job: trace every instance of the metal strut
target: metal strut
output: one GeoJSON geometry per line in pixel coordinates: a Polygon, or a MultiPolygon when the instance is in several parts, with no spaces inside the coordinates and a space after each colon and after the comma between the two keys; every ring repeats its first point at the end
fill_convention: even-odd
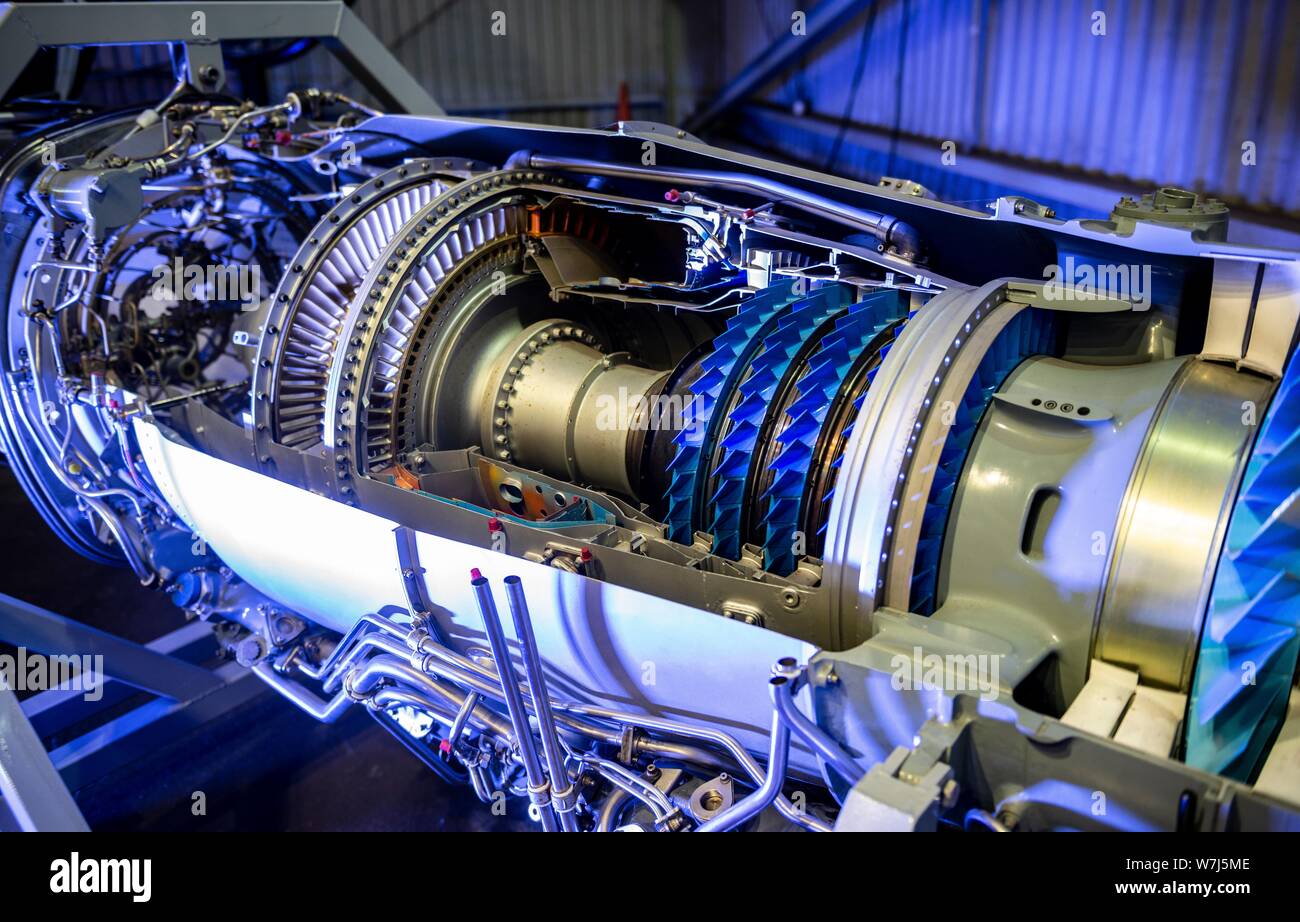
{"type": "Polygon", "coordinates": [[[440,106],[342,0],[259,0],[252,2],[210,4],[201,10],[187,2],[141,2],[0,4],[0,99],[7,95],[40,48],[81,47],[112,45],[168,44],[178,48],[187,65],[198,63],[200,89],[215,91],[224,80],[219,43],[225,41],[292,39],[319,39],[386,108],[418,115],[446,115],[440,106]]]}

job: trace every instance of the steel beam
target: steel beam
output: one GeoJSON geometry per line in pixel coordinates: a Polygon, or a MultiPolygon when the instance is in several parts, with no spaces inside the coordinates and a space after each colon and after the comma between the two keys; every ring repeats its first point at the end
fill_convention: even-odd
{"type": "MultiPolygon", "coordinates": [[[[23,711],[38,734],[44,739],[61,733],[140,694],[140,690],[110,677],[105,677],[102,694],[96,701],[88,701],[83,690],[73,687],[52,688],[26,698],[22,703],[23,711]]],[[[196,664],[210,659],[217,648],[211,626],[204,622],[195,620],[147,644],[149,649],[187,663],[196,664]]]]}
{"type": "Polygon", "coordinates": [[[39,48],[176,43],[203,44],[240,40],[319,39],[340,59],[353,75],[387,107],[412,114],[441,115],[445,112],[349,8],[340,0],[254,0],[250,2],[216,3],[197,10],[193,3],[171,2],[42,3],[0,4],[0,97],[8,93],[39,48]]]}
{"type": "Polygon", "coordinates": [[[823,0],[807,14],[803,34],[796,34],[791,30],[755,55],[741,70],[715,97],[693,114],[686,122],[686,130],[697,134],[730,108],[745,99],[769,81],[783,73],[797,57],[810,52],[870,5],[871,0],[823,0]]]}
{"type": "Polygon", "coordinates": [[[268,689],[252,672],[235,663],[228,663],[213,674],[218,680],[218,689],[184,705],[160,700],[149,702],[52,751],[48,757],[71,789],[79,790],[132,763],[149,758],[164,747],[233,711],[249,706],[254,700],[268,693],[268,689]]]}
{"type": "Polygon", "coordinates": [[[205,669],[50,612],[0,593],[0,641],[48,655],[85,656],[103,656],[104,672],[122,682],[148,692],[183,702],[191,701],[220,687],[222,682],[205,669]]]}
{"type": "Polygon", "coordinates": [[[388,109],[421,115],[445,115],[444,111],[427,92],[357,16],[347,7],[338,2],[339,18],[334,33],[323,37],[324,43],[349,71],[388,109]]]}
{"type": "Polygon", "coordinates": [[[88,831],[88,825],[47,753],[42,743],[25,716],[14,692],[8,688],[0,677],[0,794],[21,829],[28,831],[88,831]]]}

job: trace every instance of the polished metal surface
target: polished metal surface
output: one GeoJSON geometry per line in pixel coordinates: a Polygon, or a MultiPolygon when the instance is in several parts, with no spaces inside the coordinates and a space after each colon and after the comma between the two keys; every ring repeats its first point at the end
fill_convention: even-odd
{"type": "Polygon", "coordinates": [[[909,610],[918,543],[922,540],[921,528],[936,472],[958,405],[986,353],[1006,326],[1025,306],[987,298],[971,317],[978,325],[967,322],[953,339],[935,376],[928,381],[927,393],[906,451],[907,459],[901,472],[907,476],[895,487],[892,523],[882,555],[883,605],[900,610],[909,610]]]}
{"type": "Polygon", "coordinates": [[[1082,688],[1088,672],[1097,610],[1107,584],[1107,543],[1125,502],[1126,480],[1115,473],[1131,471],[1143,448],[1148,429],[1184,359],[1111,367],[1040,357],[1027,360],[1000,386],[975,436],[950,513],[934,618],[983,630],[1005,627],[1007,634],[1023,638],[1039,635],[1055,654],[1059,693],[1066,702],[1082,688]]]}
{"type": "Polygon", "coordinates": [[[995,282],[976,290],[954,288],[936,297],[907,324],[872,384],[847,446],[828,521],[825,584],[839,613],[838,638],[845,647],[865,640],[868,633],[866,616],[884,602],[883,574],[890,561],[887,552],[894,542],[895,499],[893,486],[904,481],[912,464],[912,435],[918,431],[934,403],[930,390],[942,383],[945,360],[956,341],[968,341],[969,333],[1005,300],[1006,282],[995,282]]]}
{"type": "Polygon", "coordinates": [[[628,436],[636,427],[649,392],[665,373],[638,365],[628,352],[607,352],[591,332],[564,319],[548,319],[526,328],[502,353],[480,405],[483,444],[489,446],[493,455],[530,467],[631,496],[636,493],[628,465],[628,436]]]}
{"type": "Polygon", "coordinates": [[[1199,360],[1190,362],[1172,383],[1131,478],[1112,545],[1107,590],[1102,602],[1093,656],[1137,670],[1143,683],[1187,692],[1206,604],[1237,484],[1273,384],[1267,378],[1237,371],[1226,365],[1199,360]]]}

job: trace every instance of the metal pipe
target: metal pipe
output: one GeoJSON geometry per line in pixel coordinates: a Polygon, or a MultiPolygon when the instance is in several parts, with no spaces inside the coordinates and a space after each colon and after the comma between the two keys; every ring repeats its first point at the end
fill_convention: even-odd
{"type": "Polygon", "coordinates": [[[338,687],[344,675],[367,650],[376,650],[409,660],[420,674],[427,672],[504,702],[504,693],[497,682],[497,675],[486,675],[444,662],[433,663],[431,655],[418,650],[413,652],[400,641],[388,635],[372,633],[364,636],[355,644],[345,659],[333,667],[323,683],[324,689],[328,692],[338,687]]]}
{"type": "Polygon", "coordinates": [[[617,786],[606,798],[600,809],[595,828],[596,832],[609,832],[613,830],[618,817],[626,803],[633,796],[625,789],[617,786]]]}
{"type": "Polygon", "coordinates": [[[657,817],[661,819],[672,813],[675,808],[667,794],[652,783],[619,763],[598,756],[592,753],[574,753],[575,757],[585,764],[594,765],[600,774],[612,783],[626,790],[633,796],[650,806],[657,817]]]}
{"type": "MultiPolygon", "coordinates": [[[[479,665],[444,649],[442,659],[462,662],[458,667],[448,662],[432,662],[429,653],[430,644],[420,643],[416,654],[425,654],[422,669],[401,663],[403,672],[389,676],[424,688],[436,681],[423,673],[430,672],[470,688],[472,695],[485,695],[504,702],[504,693],[493,674],[479,675],[479,665]]],[[[392,656],[381,656],[367,664],[367,671],[373,662],[392,662],[408,653],[407,649],[394,638],[381,633],[366,635],[355,644],[345,660],[335,665],[331,682],[335,686],[344,674],[350,675],[353,691],[363,692],[369,689],[367,681],[356,677],[356,673],[348,671],[351,663],[369,649],[377,650],[392,656]]],[[[739,763],[720,758],[709,751],[685,744],[645,738],[636,745],[639,752],[659,758],[670,758],[733,772],[739,763]]],[[[556,719],[552,713],[552,720],[583,736],[610,744],[619,744],[624,736],[620,730],[568,715],[556,719]]],[[[762,777],[757,765],[751,761],[748,768],[740,766],[741,770],[751,775],[757,784],[762,777]]],[[[371,621],[382,628],[397,629],[396,624],[385,624],[386,620],[379,616],[372,616],[371,621]]],[[[634,725],[638,723],[634,715],[624,714],[620,722],[634,725]]],[[[510,726],[498,730],[498,735],[507,736],[512,732],[510,726]]],[[[536,712],[536,699],[530,703],[536,712]]],[[[449,689],[439,693],[446,695],[449,689]]],[[[530,702],[524,701],[526,709],[530,702]]]]}
{"type": "Polygon", "coordinates": [[[714,832],[730,830],[755,817],[772,804],[780,795],[786,774],[789,745],[789,730],[775,706],[776,699],[783,694],[788,695],[789,679],[781,674],[770,678],[770,685],[774,706],[767,773],[759,788],[698,827],[698,832],[714,832]]]}
{"type": "MultiPolygon", "coordinates": [[[[557,722],[578,733],[604,742],[618,744],[623,737],[620,731],[581,718],[586,715],[596,720],[646,729],[705,742],[725,751],[732,759],[733,765],[721,764],[716,757],[703,758],[698,749],[680,743],[651,739],[642,740],[639,744],[641,753],[673,758],[727,770],[737,767],[757,785],[763,778],[762,768],[734,738],[720,731],[694,726],[675,720],[592,705],[552,702],[558,710],[557,722]]],[[[434,644],[421,643],[418,650],[442,661],[437,667],[426,659],[424,668],[441,673],[453,681],[470,678],[470,686],[501,701],[503,693],[495,683],[496,676],[478,678],[467,673],[478,673],[482,667],[444,648],[433,654],[434,644]],[[459,663],[459,676],[456,670],[452,663],[459,663]]],[[[776,800],[776,808],[788,820],[812,831],[830,831],[828,824],[799,810],[783,795],[776,800]]],[[[390,638],[370,636],[363,639],[362,645],[389,649],[394,642],[390,638]]]]}
{"type": "Polygon", "coordinates": [[[426,712],[436,721],[447,723],[452,720],[452,716],[439,706],[430,696],[402,688],[394,687],[383,687],[376,691],[367,701],[368,706],[373,710],[385,711],[394,706],[406,706],[426,712]]]}
{"type": "Polygon", "coordinates": [[[526,774],[530,799],[537,809],[539,818],[545,830],[551,832],[558,829],[555,813],[551,808],[549,788],[535,748],[528,717],[519,689],[518,680],[514,672],[507,643],[488,581],[476,568],[471,580],[494,659],[526,774]]]}
{"type": "Polygon", "coordinates": [[[462,734],[474,709],[481,698],[477,692],[470,692],[466,697],[449,728],[447,738],[449,743],[454,745],[462,734]]]}
{"type": "MultiPolygon", "coordinates": [[[[764,777],[762,768],[734,738],[718,730],[690,725],[676,720],[592,705],[552,702],[558,723],[579,734],[608,743],[618,744],[623,736],[619,730],[592,721],[601,721],[640,728],[703,742],[727,753],[736,767],[758,785],[764,777]]],[[[332,653],[324,672],[331,674],[324,685],[327,690],[335,686],[352,661],[369,647],[400,656],[410,652],[396,637],[410,633],[401,626],[379,615],[365,614],[332,653]],[[358,629],[363,622],[378,628],[384,633],[358,634],[358,629]],[[346,656],[339,655],[346,648],[346,656]]],[[[425,654],[423,669],[496,700],[504,701],[504,692],[498,682],[498,676],[467,658],[426,638],[416,644],[416,653],[425,654]]],[[[718,762],[717,757],[704,758],[691,746],[672,741],[645,739],[639,744],[641,752],[731,770],[733,766],[718,762]]],[[[831,831],[828,823],[797,809],[784,795],[777,797],[775,807],[786,819],[811,831],[831,831]]]]}
{"type": "Polygon", "coordinates": [[[802,712],[794,700],[792,692],[788,690],[775,695],[775,704],[778,715],[798,737],[808,744],[821,759],[830,765],[852,785],[867,771],[835,741],[802,712]]]}
{"type": "Polygon", "coordinates": [[[970,831],[975,827],[981,827],[989,831],[1000,833],[1011,832],[1010,828],[1000,821],[987,811],[979,808],[972,808],[965,814],[963,826],[966,831],[970,831]]]}
{"type": "Polygon", "coordinates": [[[403,636],[402,628],[396,623],[380,615],[367,613],[359,616],[350,629],[333,648],[319,667],[308,668],[304,665],[300,665],[300,669],[314,679],[320,679],[346,658],[345,654],[356,640],[363,635],[367,626],[376,626],[398,637],[403,636]]]}
{"type": "MultiPolygon", "coordinates": [[[[415,653],[424,655],[418,665],[425,671],[498,701],[505,701],[496,674],[425,637],[416,646],[415,653]]],[[[639,754],[688,762],[723,771],[737,771],[751,775],[757,783],[761,776],[758,765],[751,760],[746,765],[734,757],[729,759],[699,747],[675,741],[647,737],[636,742],[636,750],[639,754]]],[[[342,661],[331,657],[332,666],[324,686],[327,691],[335,688],[352,663],[369,648],[400,656],[409,652],[394,636],[383,633],[370,633],[353,642],[342,661]]],[[[739,745],[729,737],[730,745],[719,742],[716,737],[693,732],[686,725],[660,718],[648,718],[628,712],[608,711],[599,715],[599,719],[626,725],[648,726],[666,733],[677,733],[713,743],[732,753],[739,751],[739,745]]],[[[584,706],[574,705],[575,713],[567,713],[568,705],[558,705],[567,712],[555,716],[556,723],[578,734],[611,744],[620,744],[622,731],[575,715],[584,706]]],[[[365,620],[394,634],[401,632],[401,627],[378,615],[366,615],[365,620]]]]}
{"type": "Polygon", "coordinates": [[[659,167],[643,167],[576,158],[555,157],[520,151],[511,157],[509,163],[525,162],[531,168],[675,183],[679,185],[723,188],[781,201],[821,217],[872,234],[885,249],[890,247],[903,259],[914,260],[920,253],[920,236],[912,226],[890,215],[854,207],[799,188],[751,174],[723,171],[659,167]]]}
{"type": "MultiPolygon", "coordinates": [[[[34,436],[34,440],[51,470],[69,490],[88,501],[116,497],[131,503],[138,518],[143,517],[144,511],[139,498],[132,491],[121,488],[94,489],[81,486],[70,477],[59,459],[55,459],[49,448],[27,413],[23,413],[23,419],[34,436]]],[[[40,420],[42,429],[49,434],[52,443],[58,443],[43,414],[45,407],[55,405],[47,398],[40,366],[40,349],[31,336],[31,331],[45,328],[29,315],[24,329],[24,340],[31,366],[31,378],[38,409],[35,417],[40,420]]],[[[51,325],[50,331],[52,350],[57,353],[59,346],[51,325]]],[[[69,417],[68,426],[74,425],[69,417]]],[[[124,547],[124,554],[129,551],[124,547]]]]}
{"type": "Polygon", "coordinates": [[[485,775],[484,770],[482,765],[476,764],[467,766],[467,768],[472,785],[476,795],[483,803],[492,803],[492,794],[485,775]]]}
{"type": "MultiPolygon", "coordinates": [[[[641,741],[640,750],[647,754],[681,759],[727,770],[737,767],[757,785],[763,778],[762,768],[733,737],[713,729],[697,727],[674,720],[591,705],[552,702],[558,710],[557,721],[575,732],[608,743],[620,743],[621,731],[582,719],[581,715],[621,725],[633,726],[704,742],[726,752],[732,758],[733,765],[719,763],[716,757],[701,762],[692,747],[677,742],[651,739],[641,741]]],[[[427,638],[417,644],[416,651],[427,655],[423,668],[452,681],[465,685],[497,700],[505,700],[496,675],[473,661],[427,638]]],[[[823,821],[800,811],[782,795],[776,802],[777,810],[789,820],[812,831],[830,831],[830,826],[823,821]]],[[[369,634],[361,637],[345,659],[350,660],[368,646],[400,655],[406,651],[392,636],[369,634]]],[[[379,615],[365,615],[363,621],[399,637],[407,633],[401,626],[379,615]]],[[[334,679],[326,684],[327,691],[347,665],[337,657],[338,648],[331,658],[334,679]]]]}
{"type": "Polygon", "coordinates": [[[326,723],[336,722],[352,701],[346,691],[341,691],[329,700],[322,700],[300,684],[276,672],[271,663],[264,662],[253,665],[252,670],[255,675],[313,718],[326,723]]]}
{"type": "Polygon", "coordinates": [[[233,383],[215,384],[200,387],[186,393],[150,402],[148,405],[151,410],[157,410],[180,404],[189,400],[240,389],[248,386],[247,380],[233,383]]]}
{"type": "MultiPolygon", "coordinates": [[[[607,743],[620,744],[622,731],[579,717],[579,713],[590,712],[594,718],[619,724],[643,727],[705,741],[725,750],[733,757],[728,759],[704,749],[681,742],[646,737],[636,743],[636,752],[653,757],[674,759],[725,771],[737,771],[750,775],[757,784],[763,775],[758,764],[746,755],[740,758],[744,751],[734,739],[721,733],[700,730],[675,721],[627,712],[579,705],[554,704],[563,712],[555,717],[557,723],[576,733],[607,743]]],[[[416,646],[416,652],[425,655],[421,669],[500,701],[505,701],[495,673],[425,637],[416,646]]],[[[372,633],[357,639],[342,661],[332,657],[331,674],[325,684],[326,691],[334,688],[352,661],[367,649],[375,649],[401,656],[407,651],[393,636],[372,633]]],[[[400,626],[377,615],[366,615],[364,620],[393,634],[402,633],[400,626]]],[[[790,804],[788,817],[796,822],[794,807],[790,804]]]]}
{"type": "MultiPolygon", "coordinates": [[[[345,684],[354,695],[366,696],[374,691],[380,679],[392,679],[425,691],[444,701],[449,709],[454,712],[463,706],[467,695],[436,681],[425,675],[400,658],[393,656],[377,656],[359,669],[351,673],[345,684]]],[[[470,714],[470,719],[481,728],[505,738],[512,734],[514,725],[482,705],[478,705],[470,714]]]]}
{"type": "Polygon", "coordinates": [[[650,795],[649,790],[657,790],[640,782],[636,776],[616,765],[603,760],[593,760],[598,773],[618,789],[643,803],[654,815],[657,824],[665,820],[674,809],[671,804],[665,805],[650,795]]]}
{"type": "MultiPolygon", "coordinates": [[[[392,653],[382,653],[362,666],[346,672],[345,688],[328,700],[322,700],[299,683],[276,672],[269,663],[263,662],[253,667],[254,673],[315,719],[332,724],[356,700],[368,697],[374,706],[385,707],[395,703],[408,705],[425,710],[452,727],[449,738],[454,741],[470,719],[489,732],[505,738],[515,732],[513,725],[502,720],[485,707],[478,707],[479,693],[474,691],[462,694],[441,684],[392,653]],[[414,685],[442,699],[439,703],[426,694],[400,687],[377,687],[382,678],[414,685]]],[[[647,804],[660,820],[671,811],[671,803],[660,792],[614,763],[583,755],[624,797],[633,797],[647,804]]],[[[471,779],[481,799],[484,793],[479,790],[482,780],[471,772],[471,779]]],[[[605,741],[617,741],[618,735],[610,730],[605,741]]],[[[382,649],[385,643],[364,644],[382,649]]],[[[574,818],[571,811],[563,816],[574,818]]],[[[578,831],[575,820],[572,831],[578,831]]]]}
{"type": "Polygon", "coordinates": [[[536,640],[526,599],[519,576],[509,575],[504,581],[517,637],[520,644],[525,673],[550,778],[553,801],[564,832],[576,832],[579,828],[573,812],[576,805],[576,792],[569,778],[555,724],[536,640]]]}
{"type": "MultiPolygon", "coordinates": [[[[727,751],[748,776],[756,783],[760,783],[764,776],[762,769],[749,753],[732,737],[722,732],[705,727],[698,727],[672,720],[645,715],[630,715],[611,709],[596,706],[558,705],[562,713],[585,714],[596,718],[624,722],[636,726],[709,742],[727,751]]],[[[783,795],[777,795],[775,806],[784,817],[794,823],[812,831],[825,832],[831,829],[829,824],[798,809],[783,795]]]]}

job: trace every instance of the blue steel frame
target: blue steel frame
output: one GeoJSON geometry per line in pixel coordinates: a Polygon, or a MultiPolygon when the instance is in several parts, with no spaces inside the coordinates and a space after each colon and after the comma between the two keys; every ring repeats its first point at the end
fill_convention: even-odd
{"type": "MultiPolygon", "coordinates": [[[[59,688],[42,691],[20,702],[14,691],[0,684],[0,794],[16,828],[31,831],[85,831],[89,827],[70,793],[116,769],[141,758],[161,744],[245,704],[266,690],[251,672],[232,662],[211,670],[201,665],[216,653],[215,637],[206,622],[192,622],[147,644],[135,643],[42,609],[0,593],[0,642],[46,655],[103,656],[104,668],[102,695],[90,702],[82,689],[59,688]],[[47,750],[46,741],[79,731],[77,735],[47,750]]],[[[0,811],[0,828],[5,825],[4,811],[0,811]]]]}

